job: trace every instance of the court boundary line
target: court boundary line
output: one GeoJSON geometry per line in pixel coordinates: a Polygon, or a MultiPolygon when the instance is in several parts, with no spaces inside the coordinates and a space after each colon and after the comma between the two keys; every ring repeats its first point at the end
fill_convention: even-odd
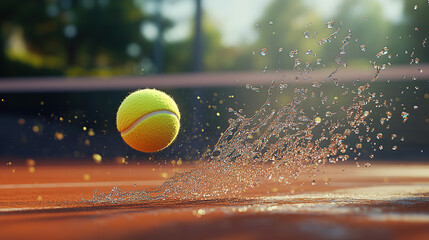
{"type": "Polygon", "coordinates": [[[137,185],[146,185],[144,186],[153,185],[160,185],[165,181],[159,180],[140,180],[138,181],[121,181],[87,182],[79,182],[57,183],[43,183],[21,184],[0,184],[0,190],[13,189],[21,189],[42,188],[68,188],[91,187],[103,187],[114,186],[137,185]]]}

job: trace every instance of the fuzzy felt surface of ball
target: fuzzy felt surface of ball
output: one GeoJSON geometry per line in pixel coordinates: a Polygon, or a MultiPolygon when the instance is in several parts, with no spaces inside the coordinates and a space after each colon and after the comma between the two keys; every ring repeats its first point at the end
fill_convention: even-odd
{"type": "Polygon", "coordinates": [[[133,92],[124,99],[117,112],[117,128],[125,142],[130,146],[135,149],[142,152],[154,152],[159,151],[169,146],[175,139],[178,133],[180,126],[180,113],[177,105],[173,99],[164,92],[154,89],[144,89],[133,92]]]}

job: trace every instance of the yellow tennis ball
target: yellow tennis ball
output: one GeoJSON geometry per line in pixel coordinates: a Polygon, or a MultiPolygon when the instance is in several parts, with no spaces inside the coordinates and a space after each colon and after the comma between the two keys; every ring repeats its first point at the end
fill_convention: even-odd
{"type": "Polygon", "coordinates": [[[155,152],[163,149],[167,147],[173,142],[177,135],[180,127],[180,113],[176,103],[170,96],[165,93],[155,89],[144,89],[135,91],[126,97],[119,107],[117,114],[117,128],[125,142],[134,149],[144,152],[155,152]]]}

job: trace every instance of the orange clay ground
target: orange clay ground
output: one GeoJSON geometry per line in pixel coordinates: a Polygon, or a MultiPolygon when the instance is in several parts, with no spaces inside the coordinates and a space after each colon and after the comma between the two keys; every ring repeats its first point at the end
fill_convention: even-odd
{"type": "Polygon", "coordinates": [[[190,167],[183,165],[179,168],[164,166],[160,169],[157,165],[145,165],[37,166],[32,174],[26,166],[0,166],[0,239],[162,239],[367,239],[429,239],[429,164],[418,164],[378,163],[374,160],[370,168],[358,167],[353,163],[329,165],[320,168],[320,173],[314,177],[304,174],[294,183],[286,186],[266,185],[249,192],[238,198],[186,201],[157,201],[141,204],[117,205],[95,205],[81,202],[81,197],[89,198],[95,188],[100,192],[109,191],[115,185],[127,190],[143,189],[163,183],[163,173],[171,176],[174,171],[181,171],[190,167]]]}

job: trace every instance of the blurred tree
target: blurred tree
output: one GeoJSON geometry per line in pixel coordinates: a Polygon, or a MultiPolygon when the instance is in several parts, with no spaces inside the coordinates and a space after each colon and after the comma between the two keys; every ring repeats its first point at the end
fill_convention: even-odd
{"type": "Polygon", "coordinates": [[[206,14],[201,14],[205,16],[201,21],[201,33],[204,37],[201,38],[201,46],[204,46],[202,50],[204,52],[200,61],[202,61],[201,65],[196,67],[195,59],[193,59],[196,49],[194,45],[195,40],[193,37],[195,36],[196,28],[194,28],[186,39],[180,41],[172,42],[165,46],[165,72],[173,73],[174,72],[193,71],[197,71],[197,69],[207,71],[212,71],[233,70],[236,65],[236,60],[243,50],[236,47],[224,47],[221,40],[222,35],[212,19],[206,14]]]}
{"type": "MultiPolygon", "coordinates": [[[[354,63],[353,66],[362,66],[369,65],[369,61],[375,62],[375,64],[380,66],[384,64],[399,62],[399,59],[394,57],[390,58],[386,57],[390,54],[393,56],[400,51],[400,47],[396,43],[397,37],[401,34],[394,23],[388,20],[383,15],[383,2],[367,0],[360,1],[346,0],[341,5],[335,20],[344,22],[343,30],[350,29],[352,36],[352,41],[347,50],[347,54],[344,56],[344,60],[348,63],[354,63]],[[383,57],[377,58],[376,55],[385,47],[389,48],[388,55],[383,57]],[[365,45],[364,51],[363,52],[360,46],[365,45]]],[[[330,54],[328,48],[325,54],[330,54]]]]}
{"type": "Polygon", "coordinates": [[[409,53],[407,57],[408,62],[415,63],[416,57],[418,60],[417,62],[429,62],[429,39],[429,5],[427,0],[417,0],[415,1],[405,1],[404,13],[405,17],[405,26],[402,27],[403,31],[403,45],[406,45],[406,49],[409,53]],[[410,55],[414,52],[413,56],[410,55]]]}
{"type": "MultiPolygon", "coordinates": [[[[136,68],[136,62],[143,58],[152,58],[152,43],[143,37],[140,30],[141,23],[145,20],[150,20],[152,16],[143,13],[133,0],[114,1],[104,0],[96,0],[75,1],[67,0],[36,2],[30,2],[23,4],[18,1],[5,0],[0,2],[0,18],[2,30],[0,40],[2,47],[0,51],[0,61],[7,62],[7,65],[11,65],[18,60],[29,65],[28,69],[55,69],[54,73],[62,72],[68,75],[97,75],[134,73],[136,68]],[[22,39],[25,44],[24,54],[17,54],[12,45],[17,45],[14,36],[18,36],[22,31],[22,39]]],[[[1,75],[21,75],[13,70],[2,71],[1,75]]],[[[164,27],[170,25],[166,23],[164,27]]]]}
{"type": "Polygon", "coordinates": [[[428,53],[423,50],[423,43],[428,37],[429,17],[426,13],[429,7],[424,0],[420,0],[416,2],[404,1],[405,7],[405,20],[392,21],[383,14],[384,2],[366,0],[362,1],[345,0],[341,3],[335,16],[328,18],[323,18],[317,10],[310,5],[306,5],[301,1],[288,1],[274,0],[266,10],[262,18],[257,22],[258,40],[250,49],[246,46],[240,48],[241,55],[235,61],[235,66],[240,69],[254,69],[262,71],[266,68],[271,71],[283,69],[289,70],[294,68],[295,60],[300,60],[300,67],[301,71],[307,61],[312,69],[324,66],[331,67],[335,66],[335,59],[339,54],[343,40],[351,33],[350,43],[346,48],[345,54],[341,54],[342,59],[350,66],[356,67],[363,66],[370,66],[370,61],[378,65],[387,64],[404,64],[412,61],[420,55],[420,61],[427,59],[428,53]],[[332,43],[319,44],[319,40],[326,39],[338,29],[341,29],[331,38],[332,43]],[[379,58],[375,55],[385,47],[389,47],[388,55],[379,58]],[[289,58],[289,52],[297,49],[297,54],[289,58]],[[332,27],[327,28],[326,23],[333,21],[332,27]],[[321,59],[321,65],[316,64],[317,59],[321,59]],[[361,51],[361,45],[365,46],[365,51],[361,51]],[[414,57],[410,57],[414,50],[414,57]],[[413,10],[416,4],[418,9],[413,10]],[[249,54],[253,51],[253,57],[249,54]]]}
{"type": "Polygon", "coordinates": [[[195,0],[195,19],[194,17],[195,25],[194,31],[193,52],[192,67],[194,72],[199,72],[204,70],[204,61],[203,63],[204,51],[203,44],[204,38],[202,28],[202,0],[195,0]]]}
{"type": "Polygon", "coordinates": [[[316,62],[316,58],[319,54],[317,48],[318,48],[317,39],[320,35],[320,18],[314,11],[310,11],[299,1],[278,1],[276,0],[268,7],[264,15],[255,26],[258,30],[258,41],[252,46],[253,56],[251,66],[253,69],[262,70],[266,69],[273,71],[273,70],[290,69],[294,66],[295,59],[300,59],[302,63],[301,67],[307,61],[316,62]],[[299,52],[290,58],[289,52],[297,50],[299,52]],[[304,31],[308,31],[308,38],[304,36],[304,31]],[[311,52],[304,53],[310,48],[311,52]]]}
{"type": "Polygon", "coordinates": [[[346,48],[345,54],[340,54],[347,64],[354,63],[358,65],[369,65],[368,60],[379,60],[374,57],[387,43],[386,38],[394,26],[380,15],[382,5],[377,2],[367,0],[363,1],[357,1],[347,0],[342,3],[336,16],[325,20],[312,6],[306,6],[300,1],[282,1],[276,0],[268,7],[264,16],[258,23],[259,38],[253,49],[256,55],[253,61],[254,67],[262,70],[266,64],[269,70],[292,69],[297,61],[302,63],[296,68],[303,69],[306,63],[310,63],[312,69],[323,66],[335,66],[335,58],[339,55],[343,40],[351,33],[350,43],[346,48]],[[331,42],[319,44],[322,39],[328,39],[332,33],[331,42]],[[360,45],[367,45],[367,52],[360,51],[360,45]],[[292,58],[289,53],[296,50],[297,52],[292,58]],[[368,58],[368,52],[373,55],[368,58]],[[320,65],[316,64],[320,58],[320,65]],[[330,27],[326,25],[331,22],[330,27]]]}
{"type": "Polygon", "coordinates": [[[26,34],[33,36],[35,31],[45,31],[56,27],[56,23],[52,21],[49,25],[49,18],[45,12],[45,4],[41,4],[37,2],[29,2],[23,5],[22,2],[10,0],[5,0],[0,2],[0,24],[1,28],[0,37],[0,63],[2,67],[2,71],[0,71],[0,76],[6,76],[42,74],[56,74],[61,72],[47,65],[41,67],[40,59],[31,54],[32,58],[25,62],[21,61],[23,51],[26,50],[20,41],[14,41],[26,34]],[[21,51],[17,53],[11,53],[8,49],[15,46],[21,51]],[[31,31],[25,34],[25,30],[31,31]]]}

